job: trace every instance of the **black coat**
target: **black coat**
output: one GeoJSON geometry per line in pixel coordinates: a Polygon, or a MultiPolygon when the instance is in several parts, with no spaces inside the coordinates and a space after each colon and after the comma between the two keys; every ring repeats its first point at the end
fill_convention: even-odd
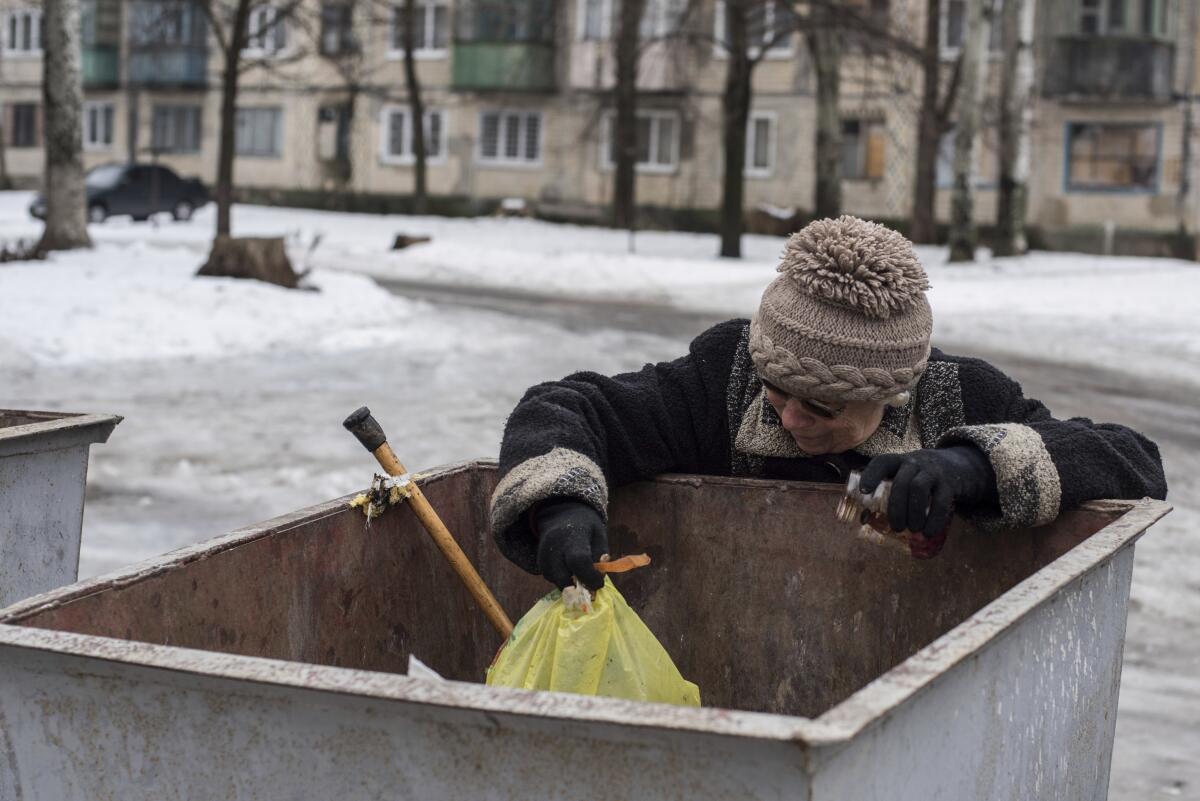
{"type": "Polygon", "coordinates": [[[988,455],[996,476],[999,507],[959,510],[978,523],[1020,528],[1044,524],[1083,501],[1104,498],[1165,498],[1166,484],[1156,444],[1124,426],[1094,423],[1084,417],[1057,421],[1041,402],[1024,397],[1018,384],[985,361],[932,351],[926,370],[907,405],[887,408],[880,428],[865,443],[842,455],[804,456],[765,398],[748,352],[748,320],[730,320],[697,336],[684,357],[611,378],[587,371],[529,389],[506,423],[500,456],[500,481],[492,498],[491,523],[498,546],[507,557],[526,570],[536,571],[535,544],[526,515],[531,506],[550,497],[572,497],[588,503],[605,516],[609,488],[669,472],[843,482],[850,469],[860,469],[872,456],[966,442],[988,455]]]}

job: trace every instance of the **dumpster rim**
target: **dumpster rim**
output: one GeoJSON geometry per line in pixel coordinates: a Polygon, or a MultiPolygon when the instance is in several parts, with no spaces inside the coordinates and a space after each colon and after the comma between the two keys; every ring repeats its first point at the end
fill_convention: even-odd
{"type": "MultiPolygon", "coordinates": [[[[8,647],[42,650],[166,670],[375,698],[387,701],[439,705],[475,711],[666,729],[798,743],[802,746],[817,747],[842,744],[911,703],[927,687],[1082,576],[1105,565],[1174,507],[1148,497],[1137,501],[1092,501],[1078,509],[1118,515],[1086,539],[987,604],[969,617],[816,718],[707,707],[701,708],[485,686],[481,683],[452,681],[436,682],[396,674],[216,652],[25,626],[19,620],[99,592],[118,588],[331,515],[344,513],[353,494],[298,510],[199,543],[195,543],[108,574],[34,596],[0,610],[0,653],[8,647]]],[[[671,474],[652,481],[697,486],[715,482],[836,493],[841,487],[819,483],[671,474]]],[[[424,472],[421,483],[481,467],[494,468],[496,460],[478,459],[447,464],[424,472]]]]}
{"type": "Polygon", "coordinates": [[[0,457],[17,456],[63,449],[69,447],[107,442],[113,430],[124,418],[119,415],[100,413],[81,413],[29,410],[0,409],[0,416],[8,413],[31,417],[46,416],[44,420],[12,426],[0,427],[0,457]]]}

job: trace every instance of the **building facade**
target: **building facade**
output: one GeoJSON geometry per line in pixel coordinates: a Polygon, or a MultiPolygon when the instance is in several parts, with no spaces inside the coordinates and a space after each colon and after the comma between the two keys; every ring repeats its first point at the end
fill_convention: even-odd
{"type": "MultiPolygon", "coordinates": [[[[504,198],[522,198],[547,217],[602,219],[612,191],[611,120],[616,0],[418,0],[414,53],[425,106],[429,189],[437,207],[482,211],[504,198]]],[[[1194,124],[1197,10],[1185,0],[1042,0],[1038,7],[1029,222],[1060,239],[1101,229],[1158,232],[1196,229],[1194,124]]],[[[306,0],[284,17],[285,4],[256,6],[251,15],[238,106],[235,178],[240,193],[281,201],[391,209],[413,190],[412,129],[404,67],[404,32],[399,7],[375,0],[306,0]]],[[[128,159],[157,160],[211,183],[216,173],[222,56],[216,36],[193,0],[84,0],[84,146],[87,165],[128,159]]],[[[722,174],[722,97],[726,68],[722,0],[647,0],[639,75],[638,202],[700,225],[719,205],[722,174]]],[[[910,214],[921,77],[914,59],[865,38],[849,44],[842,71],[844,205],[847,211],[879,219],[902,220],[910,214]]],[[[752,29],[758,61],[746,153],[746,207],[780,215],[813,207],[815,122],[814,76],[802,38],[789,30],[789,9],[768,4],[752,29]]],[[[7,173],[20,184],[35,185],[42,173],[40,6],[27,0],[0,0],[0,111],[7,173]]],[[[976,215],[983,225],[994,220],[997,176],[994,122],[1000,60],[992,51],[983,128],[977,142],[976,215]]],[[[845,0],[901,38],[922,40],[924,1],[845,0]]],[[[964,0],[944,0],[941,51],[949,74],[964,34],[964,0]]],[[[939,171],[939,217],[948,217],[952,136],[946,136],[939,171]]]]}

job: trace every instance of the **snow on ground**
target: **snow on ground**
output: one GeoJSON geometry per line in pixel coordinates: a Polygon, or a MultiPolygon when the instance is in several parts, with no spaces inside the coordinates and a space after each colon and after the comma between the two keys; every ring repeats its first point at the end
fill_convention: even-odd
{"type": "MultiPolygon", "coordinates": [[[[646,319],[664,307],[719,316],[751,314],[783,244],[777,237],[745,237],[746,260],[719,260],[714,236],[638,232],[632,254],[625,232],[524,220],[405,218],[238,206],[234,211],[235,234],[287,235],[296,265],[314,268],[306,283],[318,291],[295,292],[252,282],[191,277],[207,252],[214,220],[211,206],[189,223],[136,224],[119,218],[91,228],[94,251],[55,255],[47,262],[0,265],[0,406],[119,413],[127,417],[107,444],[93,448],[80,572],[91,575],[360,488],[371,475],[371,461],[340,427],[342,417],[361,403],[371,405],[406,463],[415,469],[496,452],[505,416],[528,385],[584,368],[611,373],[680,354],[689,336],[622,330],[621,323],[567,320],[546,302],[524,316],[396,297],[367,277],[467,290],[498,289],[544,298],[605,300],[647,305],[646,319]],[[397,232],[432,235],[432,243],[393,253],[387,247],[397,232]]],[[[1083,414],[1132,425],[1161,443],[1175,510],[1138,545],[1113,772],[1113,799],[1200,796],[1200,541],[1200,417],[1192,400],[1200,384],[1200,267],[1177,261],[1039,253],[1019,259],[985,259],[970,268],[946,265],[944,249],[920,248],[932,280],[937,342],[995,359],[1064,416],[1083,414]]],[[[0,241],[37,237],[41,226],[25,214],[29,193],[0,193],[0,241]]]]}
{"type": "MultiPolygon", "coordinates": [[[[460,287],[513,289],[548,297],[614,300],[662,305],[721,315],[751,315],[764,286],[771,280],[783,239],[747,235],[744,261],[717,259],[714,236],[657,232],[637,232],[633,254],[625,232],[520,219],[404,217],[238,206],[233,216],[235,234],[288,235],[299,265],[352,270],[388,279],[460,287]],[[399,232],[433,237],[430,243],[395,252],[387,249],[399,232]]],[[[931,278],[936,340],[1071,362],[1116,366],[1146,380],[1165,374],[1200,385],[1200,269],[1185,261],[1040,253],[1013,259],[982,258],[972,269],[946,264],[945,248],[917,248],[931,278]]],[[[90,229],[98,242],[206,251],[215,212],[210,204],[188,223],[163,222],[155,226],[119,218],[90,229]]],[[[41,227],[25,214],[29,193],[0,193],[0,240],[35,236],[41,227]]]]}

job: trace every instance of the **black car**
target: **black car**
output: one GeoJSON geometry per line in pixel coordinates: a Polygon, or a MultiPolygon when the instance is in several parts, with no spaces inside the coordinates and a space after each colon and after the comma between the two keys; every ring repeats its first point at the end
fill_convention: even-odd
{"type": "MultiPolygon", "coordinates": [[[[189,220],[194,211],[209,202],[209,193],[197,178],[183,179],[166,166],[139,164],[109,164],[94,168],[88,172],[85,181],[89,222],[100,223],[110,216],[128,214],[136,221],[147,220],[152,213],[170,212],[175,220],[189,220]]],[[[30,207],[30,213],[39,219],[45,217],[45,199],[39,194],[30,207]]]]}

